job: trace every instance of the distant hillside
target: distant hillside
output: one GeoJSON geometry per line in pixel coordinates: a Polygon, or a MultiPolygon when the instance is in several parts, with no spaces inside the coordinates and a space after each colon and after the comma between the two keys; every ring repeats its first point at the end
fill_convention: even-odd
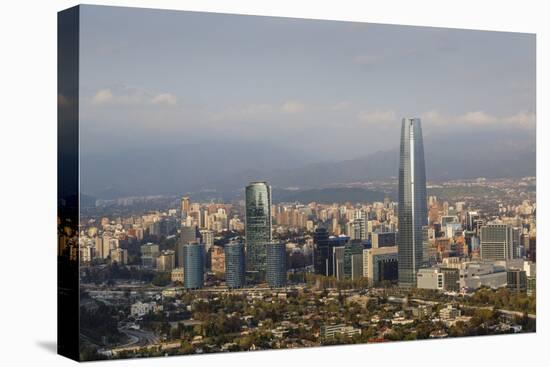
{"type": "Polygon", "coordinates": [[[428,188],[428,195],[433,195],[439,198],[444,199],[451,199],[459,197],[464,197],[468,196],[473,197],[478,197],[489,196],[502,195],[505,193],[499,189],[481,186],[471,186],[469,187],[442,187],[428,188]]]}
{"type": "MultiPolygon", "coordinates": [[[[304,164],[300,154],[269,147],[246,145],[215,144],[206,146],[188,146],[176,147],[168,154],[163,155],[156,151],[138,150],[119,157],[107,156],[82,159],[82,191],[99,198],[113,198],[126,196],[202,192],[205,197],[222,199],[229,193],[229,198],[239,194],[250,181],[265,180],[275,187],[297,187],[302,191],[284,194],[281,199],[292,201],[294,197],[316,201],[354,201],[360,198],[359,191],[303,191],[313,189],[320,189],[339,184],[384,179],[397,176],[399,155],[397,146],[362,157],[341,161],[304,164]]],[[[504,131],[494,129],[490,131],[466,131],[450,134],[442,129],[439,134],[427,135],[424,140],[427,179],[434,181],[483,177],[496,178],[534,176],[536,171],[535,133],[519,129],[504,131]]],[[[375,199],[379,193],[361,193],[375,199]]],[[[368,135],[364,144],[368,144],[368,135]]]]}
{"type": "Polygon", "coordinates": [[[368,190],[360,188],[326,188],[322,189],[298,190],[274,190],[272,194],[273,203],[288,202],[294,202],[307,203],[314,202],[326,204],[351,202],[349,203],[357,203],[378,201],[382,201],[386,195],[383,192],[368,190]]]}
{"type": "MultiPolygon", "coordinates": [[[[536,152],[534,135],[523,132],[510,133],[506,132],[496,132],[486,133],[468,132],[463,134],[431,136],[425,139],[425,149],[426,173],[428,180],[441,180],[464,179],[481,177],[492,178],[535,176],[536,172],[536,152]]],[[[375,153],[368,156],[340,162],[311,164],[297,169],[281,170],[266,175],[269,181],[277,186],[320,187],[336,183],[346,183],[389,178],[398,176],[398,167],[399,155],[397,147],[391,150],[375,153]]]]}

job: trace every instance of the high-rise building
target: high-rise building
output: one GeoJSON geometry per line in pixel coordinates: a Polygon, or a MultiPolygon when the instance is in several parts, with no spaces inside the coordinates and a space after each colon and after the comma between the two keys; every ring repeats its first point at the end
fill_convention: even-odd
{"type": "Polygon", "coordinates": [[[414,287],[416,283],[416,272],[422,267],[424,250],[423,241],[423,226],[427,226],[427,211],[426,178],[421,121],[417,118],[402,119],[401,136],[398,199],[398,268],[399,286],[406,288],[414,287]]]}
{"type": "Polygon", "coordinates": [[[269,286],[273,288],[282,287],[286,286],[286,253],[285,244],[280,242],[271,242],[266,244],[266,258],[267,262],[266,271],[266,279],[269,286]]]}
{"type": "Polygon", "coordinates": [[[352,225],[352,232],[350,233],[352,241],[353,240],[366,240],[367,238],[367,231],[368,233],[367,224],[367,218],[361,215],[353,220],[352,225]]]}
{"type": "Polygon", "coordinates": [[[390,247],[396,245],[396,233],[394,232],[373,232],[371,238],[372,248],[390,247]]]}
{"type": "Polygon", "coordinates": [[[205,247],[205,251],[208,251],[214,244],[214,232],[210,230],[206,230],[204,229],[199,231],[200,235],[202,238],[202,243],[204,243],[205,247]]]}
{"type": "Polygon", "coordinates": [[[513,231],[511,226],[504,224],[488,224],[480,228],[480,251],[481,259],[486,260],[498,261],[501,260],[507,260],[513,258],[512,254],[513,248],[513,231]]]}
{"type": "Polygon", "coordinates": [[[446,227],[449,223],[456,223],[458,222],[458,218],[454,215],[445,215],[441,217],[441,226],[442,228],[446,227]]]}
{"type": "Polygon", "coordinates": [[[128,262],[128,250],[126,249],[117,248],[117,249],[110,250],[110,254],[111,260],[112,262],[116,262],[119,264],[127,264],[128,262]]]}
{"type": "Polygon", "coordinates": [[[244,244],[239,242],[235,242],[226,244],[224,248],[225,258],[225,272],[226,286],[229,288],[242,288],[245,284],[245,261],[244,244]]]}
{"type": "Polygon", "coordinates": [[[522,229],[515,226],[512,230],[512,241],[511,258],[523,258],[525,253],[525,249],[522,245],[521,240],[522,229]]]}
{"type": "Polygon", "coordinates": [[[190,243],[194,243],[198,241],[197,230],[196,226],[181,226],[180,231],[180,236],[179,240],[176,245],[175,265],[178,267],[184,267],[184,246],[190,243]]]}
{"type": "Polygon", "coordinates": [[[343,280],[345,276],[344,269],[345,248],[345,244],[344,246],[331,246],[330,248],[332,252],[331,258],[332,260],[332,272],[327,275],[335,276],[334,277],[339,280],[343,280]]]}
{"type": "Polygon", "coordinates": [[[184,271],[183,267],[178,267],[171,270],[171,281],[175,283],[175,282],[182,283],[183,285],[184,279],[184,271]]]}
{"type": "Polygon", "coordinates": [[[344,251],[344,277],[347,279],[355,280],[362,277],[363,269],[363,245],[359,242],[355,241],[351,241],[345,244],[344,251]]]}
{"type": "Polygon", "coordinates": [[[198,237],[197,234],[197,230],[196,226],[181,226],[180,231],[180,242],[184,244],[195,242],[196,242],[198,237]]]}
{"type": "Polygon", "coordinates": [[[171,271],[175,268],[175,251],[171,250],[165,250],[161,252],[161,253],[158,257],[156,266],[158,271],[166,272],[171,271]]]}
{"type": "Polygon", "coordinates": [[[329,243],[329,234],[326,228],[318,227],[315,231],[313,237],[314,247],[314,267],[315,273],[327,276],[332,274],[332,260],[331,251],[329,243]]]}
{"type": "Polygon", "coordinates": [[[95,239],[95,251],[96,257],[103,259],[108,258],[106,257],[110,254],[107,253],[106,255],[104,252],[103,242],[103,238],[99,236],[98,235],[95,239]]]}
{"type": "Polygon", "coordinates": [[[181,208],[182,218],[186,218],[190,211],[190,201],[189,197],[182,197],[181,202],[181,208]]]}
{"type": "Polygon", "coordinates": [[[142,264],[144,267],[151,268],[155,268],[156,266],[156,260],[159,254],[159,245],[151,243],[147,243],[147,244],[141,246],[140,251],[141,249],[141,254],[142,264]]]}
{"type": "Polygon", "coordinates": [[[204,245],[197,243],[190,243],[183,245],[184,266],[184,287],[188,289],[193,289],[202,288],[204,283],[204,245]]]}
{"type": "Polygon", "coordinates": [[[265,182],[252,182],[246,187],[245,194],[245,202],[246,222],[245,226],[246,246],[246,264],[247,270],[254,271],[266,271],[266,244],[272,241],[271,193],[271,187],[265,182]]]}
{"type": "Polygon", "coordinates": [[[225,273],[225,252],[223,247],[219,246],[213,246],[210,250],[210,264],[211,270],[212,272],[221,274],[225,273]]]}
{"type": "Polygon", "coordinates": [[[378,284],[384,281],[393,281],[397,280],[398,274],[398,251],[397,246],[393,246],[389,247],[383,247],[367,249],[363,249],[363,277],[368,278],[369,284],[374,285],[378,284]]]}
{"type": "Polygon", "coordinates": [[[475,223],[480,217],[477,211],[468,211],[466,214],[466,229],[469,231],[475,231],[476,227],[476,223],[475,223]]]}
{"type": "Polygon", "coordinates": [[[111,247],[110,246],[110,237],[106,234],[104,234],[102,238],[101,244],[102,246],[102,254],[103,259],[106,259],[110,254],[111,247]]]}
{"type": "Polygon", "coordinates": [[[527,280],[526,271],[519,269],[507,269],[507,288],[514,292],[526,292],[527,288],[527,280]]]}

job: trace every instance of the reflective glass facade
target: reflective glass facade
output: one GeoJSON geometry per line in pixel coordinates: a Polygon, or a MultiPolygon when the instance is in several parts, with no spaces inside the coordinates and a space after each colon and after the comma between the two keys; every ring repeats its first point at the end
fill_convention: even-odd
{"type": "Polygon", "coordinates": [[[402,119],[400,154],[398,200],[398,278],[400,287],[410,288],[416,286],[416,272],[422,267],[424,255],[423,236],[423,226],[427,226],[427,206],[426,179],[424,155],[421,122],[418,118],[402,119]]]}
{"type": "Polygon", "coordinates": [[[250,271],[265,271],[266,265],[266,244],[272,241],[272,236],[271,199],[271,187],[264,182],[252,182],[246,188],[245,194],[246,210],[246,268],[250,271]]]}
{"type": "Polygon", "coordinates": [[[327,276],[332,275],[332,252],[329,241],[329,234],[326,228],[320,227],[315,230],[315,232],[313,236],[315,249],[314,250],[314,268],[316,274],[321,274],[327,276]]]}
{"type": "Polygon", "coordinates": [[[224,248],[225,256],[225,268],[226,286],[229,288],[242,288],[245,284],[245,260],[244,245],[238,242],[226,244],[224,248]]]}
{"type": "Polygon", "coordinates": [[[267,262],[266,279],[269,286],[275,288],[280,287],[284,287],[286,284],[286,256],[285,243],[268,243],[266,248],[267,250],[267,262]]]}
{"type": "Polygon", "coordinates": [[[204,245],[202,244],[192,243],[183,245],[184,261],[184,287],[188,289],[193,289],[202,288],[204,283],[204,245]]]}

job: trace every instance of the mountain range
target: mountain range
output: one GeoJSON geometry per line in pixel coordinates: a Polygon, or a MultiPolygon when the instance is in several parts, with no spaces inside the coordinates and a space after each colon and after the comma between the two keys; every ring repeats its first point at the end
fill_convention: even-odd
{"type": "MultiPolygon", "coordinates": [[[[224,143],[216,145],[185,145],[158,150],[152,149],[140,149],[116,155],[90,155],[82,157],[81,191],[99,198],[107,199],[126,196],[164,194],[181,194],[203,190],[228,191],[241,190],[248,182],[258,180],[267,181],[276,188],[320,189],[339,184],[385,179],[398,176],[398,147],[347,160],[307,163],[300,153],[268,146],[224,143]]],[[[483,177],[496,178],[534,176],[536,172],[535,132],[518,129],[498,131],[494,129],[490,131],[456,131],[452,134],[443,131],[425,136],[424,141],[427,178],[434,181],[483,177]]],[[[331,141],[319,142],[319,149],[331,141]]],[[[368,144],[367,136],[364,144],[368,144]]]]}

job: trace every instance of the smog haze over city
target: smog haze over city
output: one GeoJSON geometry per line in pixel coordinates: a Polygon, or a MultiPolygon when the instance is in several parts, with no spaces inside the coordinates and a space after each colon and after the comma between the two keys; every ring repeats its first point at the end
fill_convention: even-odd
{"type": "Polygon", "coordinates": [[[527,34],[296,19],[84,6],[81,30],[80,125],[82,192],[103,199],[140,195],[174,194],[211,189],[222,191],[240,189],[243,181],[268,180],[276,187],[317,187],[333,184],[396,177],[400,122],[403,116],[422,117],[427,156],[427,180],[475,178],[482,174],[494,178],[535,175],[535,36],[527,34]]]}

